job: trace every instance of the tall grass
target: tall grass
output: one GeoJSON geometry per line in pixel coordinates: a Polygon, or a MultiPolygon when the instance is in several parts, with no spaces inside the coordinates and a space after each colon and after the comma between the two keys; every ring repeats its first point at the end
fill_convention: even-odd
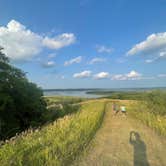
{"type": "Polygon", "coordinates": [[[146,103],[145,103],[148,110],[150,112],[156,115],[158,115],[165,116],[166,114],[166,91],[156,90],[154,91],[153,91],[149,93],[146,93],[148,94],[144,97],[144,101],[146,101],[146,103]]]}
{"type": "MultiPolygon", "coordinates": [[[[152,105],[151,107],[146,104],[148,103],[146,102],[136,102],[134,103],[129,105],[128,110],[129,108],[129,114],[135,118],[139,120],[143,123],[155,130],[157,133],[163,136],[166,136],[166,116],[162,115],[158,114],[160,113],[157,114],[157,112],[160,112],[160,110],[158,111],[156,110],[154,114],[153,111],[155,110],[150,109],[152,108],[150,107],[154,108],[152,105]]],[[[160,106],[158,106],[158,109],[160,109],[160,106]]],[[[155,105],[156,109],[157,107],[155,105]]]]}
{"type": "Polygon", "coordinates": [[[116,92],[110,97],[106,97],[109,98],[128,99],[130,100],[127,107],[129,114],[138,119],[142,122],[156,131],[161,135],[166,136],[166,91],[164,90],[152,90],[154,91],[136,92],[116,92]]]}
{"type": "Polygon", "coordinates": [[[64,118],[60,119],[56,122],[45,127],[39,131],[34,132],[30,133],[26,136],[20,136],[15,140],[8,143],[4,145],[0,148],[0,165],[5,166],[10,166],[8,165],[17,166],[65,166],[70,164],[76,157],[86,146],[90,140],[91,140],[102,121],[104,115],[105,109],[105,101],[96,102],[85,103],[81,107],[81,111],[78,112],[69,116],[65,116],[64,118]]]}

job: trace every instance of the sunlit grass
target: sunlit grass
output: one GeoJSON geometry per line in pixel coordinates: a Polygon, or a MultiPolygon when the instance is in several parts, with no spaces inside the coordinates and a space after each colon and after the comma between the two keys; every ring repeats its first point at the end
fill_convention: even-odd
{"type": "MultiPolygon", "coordinates": [[[[142,122],[148,126],[152,128],[156,131],[161,135],[166,136],[166,118],[165,116],[157,115],[153,113],[151,113],[151,112],[147,106],[146,106],[144,102],[136,102],[138,103],[134,102],[136,103],[130,104],[129,111],[130,115],[131,115],[135,118],[140,120],[142,122]]],[[[160,109],[160,107],[157,108],[160,109]]]]}
{"type": "Polygon", "coordinates": [[[105,101],[98,102],[94,102],[86,103],[81,106],[81,111],[78,112],[69,116],[65,116],[65,117],[45,127],[38,131],[29,133],[25,136],[21,135],[16,139],[2,146],[0,150],[0,164],[4,166],[12,165],[16,166],[20,166],[25,165],[23,166],[42,165],[47,166],[69,165],[76,157],[87,145],[94,135],[97,129],[100,125],[102,121],[105,110],[105,101]]]}

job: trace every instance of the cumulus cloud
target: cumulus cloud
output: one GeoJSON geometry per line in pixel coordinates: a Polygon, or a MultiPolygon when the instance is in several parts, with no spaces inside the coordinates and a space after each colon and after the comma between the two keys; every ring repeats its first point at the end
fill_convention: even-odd
{"type": "Polygon", "coordinates": [[[63,47],[68,46],[74,43],[76,39],[74,35],[75,34],[69,33],[64,33],[60,35],[53,38],[50,38],[46,36],[45,38],[44,36],[42,43],[43,41],[43,45],[51,49],[59,49],[63,47]]]}
{"type": "Polygon", "coordinates": [[[106,59],[104,58],[94,58],[88,63],[90,64],[101,63],[106,61],[106,59]]]}
{"type": "Polygon", "coordinates": [[[14,20],[11,20],[7,25],[7,27],[0,27],[0,44],[3,48],[4,46],[4,53],[10,58],[16,60],[23,59],[28,59],[37,54],[40,52],[42,47],[41,46],[42,37],[40,35],[36,34],[29,30],[27,30],[25,26],[14,20]]]}
{"type": "Polygon", "coordinates": [[[126,75],[130,80],[131,77],[131,79],[140,77],[141,75],[141,74],[133,70],[126,75]]]}
{"type": "Polygon", "coordinates": [[[72,59],[68,61],[65,61],[64,66],[72,65],[72,64],[76,63],[80,63],[82,60],[82,56],[78,56],[78,57],[72,59]]]}
{"type": "Polygon", "coordinates": [[[55,62],[53,61],[49,61],[47,62],[42,64],[43,67],[47,68],[54,67],[55,66],[55,62]]]}
{"type": "Polygon", "coordinates": [[[111,80],[136,80],[141,79],[141,74],[133,70],[128,73],[126,74],[121,74],[113,75],[111,76],[111,80]]]}
{"type": "Polygon", "coordinates": [[[104,79],[109,78],[110,74],[107,72],[101,72],[94,75],[95,80],[96,79],[104,79]]]}
{"type": "Polygon", "coordinates": [[[159,59],[166,58],[166,32],[162,32],[164,33],[160,33],[152,34],[146,38],[147,39],[137,44],[130,49],[127,53],[128,56],[137,55],[135,54],[140,54],[149,55],[153,57],[152,59],[147,59],[146,62],[149,63],[153,62],[159,59]]]}
{"type": "Polygon", "coordinates": [[[43,36],[33,32],[25,27],[24,25],[19,22],[15,20],[11,20],[7,25],[6,27],[4,26],[0,26],[0,44],[4,49],[4,53],[12,60],[17,61],[28,60],[32,58],[34,56],[40,53],[44,48],[57,49],[67,46],[74,43],[76,39],[73,33],[65,33],[55,37],[51,38],[47,37],[48,36],[43,36]]]}
{"type": "Polygon", "coordinates": [[[102,45],[97,45],[96,48],[98,53],[108,53],[108,54],[112,53],[113,49],[113,48],[102,45]]]}
{"type": "Polygon", "coordinates": [[[92,72],[88,70],[85,70],[85,71],[78,73],[73,74],[73,77],[76,78],[85,78],[90,77],[92,72]]]}

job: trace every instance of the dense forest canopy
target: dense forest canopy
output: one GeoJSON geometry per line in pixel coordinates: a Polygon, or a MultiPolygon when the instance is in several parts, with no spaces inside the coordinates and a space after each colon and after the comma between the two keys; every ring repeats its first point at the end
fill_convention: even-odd
{"type": "Polygon", "coordinates": [[[3,139],[9,137],[13,135],[17,132],[24,130],[30,126],[35,126],[35,125],[40,123],[41,119],[42,113],[45,109],[45,103],[43,99],[42,100],[43,93],[41,89],[36,86],[36,84],[29,82],[24,72],[17,68],[13,66],[9,63],[9,59],[4,55],[2,51],[4,49],[0,48],[0,138],[3,139]]]}

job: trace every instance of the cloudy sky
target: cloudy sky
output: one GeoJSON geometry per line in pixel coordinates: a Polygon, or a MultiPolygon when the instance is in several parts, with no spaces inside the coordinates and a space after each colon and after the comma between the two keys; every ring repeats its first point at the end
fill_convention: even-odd
{"type": "Polygon", "coordinates": [[[26,1],[18,0],[13,1],[9,0],[0,0],[0,44],[4,49],[4,53],[9,57],[12,64],[27,72],[27,77],[32,81],[44,88],[114,88],[137,87],[147,87],[166,86],[166,0],[101,0],[72,0],[68,1],[64,0],[49,0],[45,1],[37,0],[30,0],[26,1]]]}

